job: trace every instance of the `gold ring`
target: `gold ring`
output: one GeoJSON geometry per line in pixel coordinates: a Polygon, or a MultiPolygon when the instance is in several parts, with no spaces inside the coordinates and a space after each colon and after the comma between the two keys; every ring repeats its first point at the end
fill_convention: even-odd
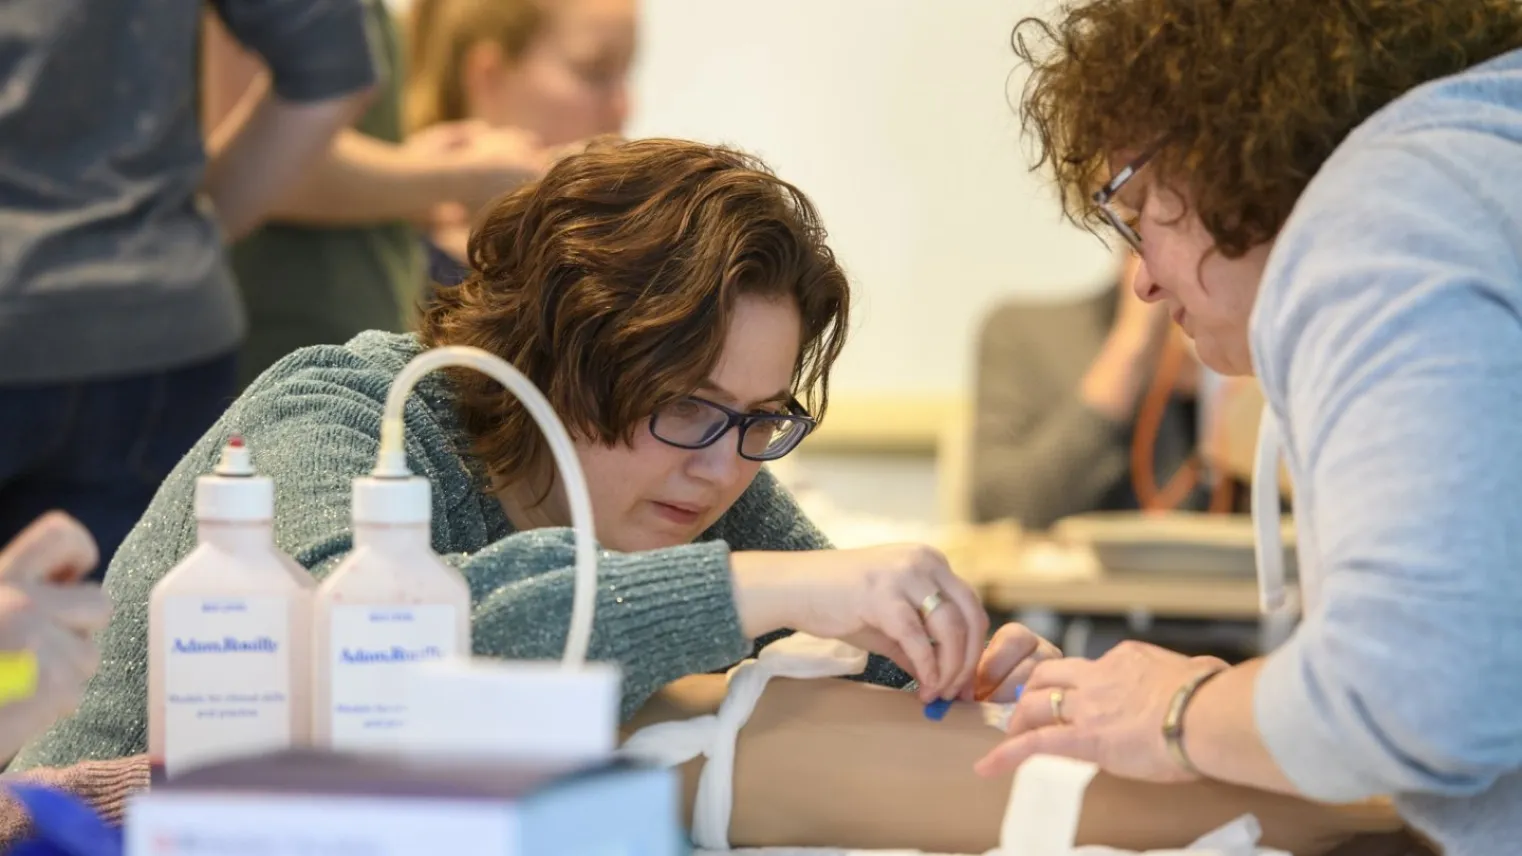
{"type": "Polygon", "coordinates": [[[918,606],[918,610],[924,621],[928,622],[931,615],[943,602],[943,598],[940,591],[934,591],[925,597],[918,606]]]}
{"type": "Polygon", "coordinates": [[[1064,724],[1065,722],[1062,712],[1062,707],[1064,699],[1064,692],[1060,689],[1055,689],[1051,691],[1049,698],[1050,708],[1054,722],[1060,724],[1064,724]]]}

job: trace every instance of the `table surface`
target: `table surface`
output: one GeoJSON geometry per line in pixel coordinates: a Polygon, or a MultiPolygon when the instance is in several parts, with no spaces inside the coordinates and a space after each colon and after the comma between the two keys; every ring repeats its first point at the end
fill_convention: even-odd
{"type": "Polygon", "coordinates": [[[1088,573],[1059,574],[1032,572],[1025,562],[1032,539],[1012,524],[993,524],[962,528],[949,533],[941,545],[956,572],[976,587],[989,607],[1001,611],[1041,608],[1057,611],[1120,616],[1142,612],[1158,617],[1237,620],[1259,618],[1259,597],[1256,579],[1238,575],[1118,573],[1095,569],[1088,573]]]}

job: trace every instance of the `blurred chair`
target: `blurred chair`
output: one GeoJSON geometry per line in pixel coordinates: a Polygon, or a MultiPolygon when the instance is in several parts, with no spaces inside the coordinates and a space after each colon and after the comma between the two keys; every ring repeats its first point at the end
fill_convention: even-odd
{"type": "MultiPolygon", "coordinates": [[[[1227,476],[1249,484],[1252,477],[1259,423],[1265,402],[1259,384],[1252,377],[1226,378],[1214,403],[1213,428],[1205,434],[1202,451],[1205,458],[1214,466],[1222,468],[1227,476]]],[[[1281,466],[1279,477],[1281,495],[1287,498],[1292,494],[1287,468],[1281,466]]]]}

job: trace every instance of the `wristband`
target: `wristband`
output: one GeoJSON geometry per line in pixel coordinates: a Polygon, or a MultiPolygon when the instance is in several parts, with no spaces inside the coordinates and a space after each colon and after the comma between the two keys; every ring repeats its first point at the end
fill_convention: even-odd
{"type": "Polygon", "coordinates": [[[1183,747],[1183,722],[1186,709],[1200,687],[1227,669],[1221,668],[1201,673],[1192,678],[1177,690],[1172,698],[1163,723],[1162,732],[1168,751],[1173,758],[1185,771],[1195,776],[1204,776],[1189,758],[1183,747]]]}

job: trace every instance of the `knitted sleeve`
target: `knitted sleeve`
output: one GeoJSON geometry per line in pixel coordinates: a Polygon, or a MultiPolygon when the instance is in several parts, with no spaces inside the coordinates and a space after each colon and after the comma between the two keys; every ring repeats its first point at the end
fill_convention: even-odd
{"type": "MultiPolygon", "coordinates": [[[[90,761],[63,768],[43,768],[20,774],[8,774],[0,778],[0,782],[17,781],[46,786],[71,793],[85,800],[111,825],[120,825],[123,821],[127,797],[148,787],[150,775],[147,755],[138,755],[109,761],[90,761]]],[[[0,852],[7,852],[31,835],[31,824],[19,804],[0,789],[0,852]]]]}

